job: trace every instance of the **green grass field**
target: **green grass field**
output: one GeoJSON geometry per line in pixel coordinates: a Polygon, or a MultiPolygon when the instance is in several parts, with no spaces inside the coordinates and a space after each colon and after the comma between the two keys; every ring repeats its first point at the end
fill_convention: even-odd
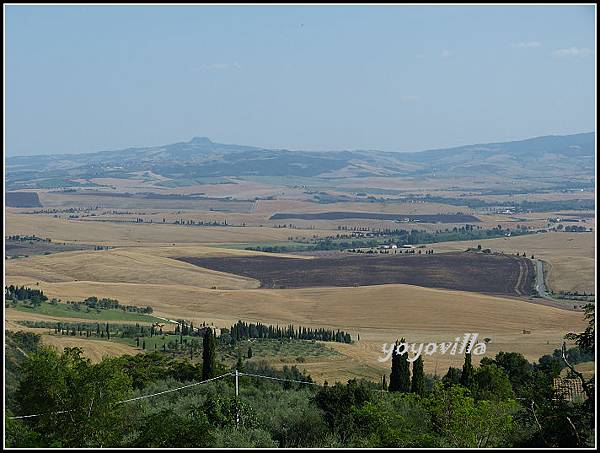
{"type": "Polygon", "coordinates": [[[125,321],[150,323],[165,321],[149,315],[131,312],[126,312],[119,309],[108,309],[100,310],[85,308],[75,309],[68,305],[63,303],[59,303],[55,305],[45,302],[38,307],[34,308],[28,305],[18,303],[13,307],[20,312],[37,314],[57,317],[72,318],[77,318],[94,320],[111,321],[125,321]]]}
{"type": "Polygon", "coordinates": [[[307,248],[310,244],[293,241],[274,241],[270,242],[258,242],[236,243],[230,243],[206,244],[210,247],[243,250],[249,247],[255,248],[258,247],[264,248],[265,247],[269,247],[284,246],[291,250],[296,249],[300,251],[307,248]]]}

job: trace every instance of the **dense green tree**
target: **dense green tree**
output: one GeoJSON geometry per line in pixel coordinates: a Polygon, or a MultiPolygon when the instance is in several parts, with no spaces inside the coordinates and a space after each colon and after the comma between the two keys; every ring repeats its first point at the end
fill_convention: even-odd
{"type": "Polygon", "coordinates": [[[350,439],[350,446],[368,448],[403,448],[434,447],[436,443],[436,436],[432,431],[429,414],[415,394],[391,393],[385,397],[366,402],[363,406],[352,408],[355,430],[350,439]]]}
{"type": "Polygon", "coordinates": [[[40,436],[27,425],[25,421],[18,419],[9,418],[15,415],[9,410],[5,410],[5,447],[10,448],[30,448],[43,446],[41,443],[40,436]]]}
{"type": "Polygon", "coordinates": [[[501,401],[506,401],[515,397],[509,378],[504,370],[495,364],[490,364],[485,366],[481,366],[475,370],[471,387],[472,387],[474,397],[478,400],[501,401]]]}
{"type": "Polygon", "coordinates": [[[509,352],[499,352],[493,360],[486,358],[482,359],[479,366],[484,366],[489,363],[492,363],[502,368],[507,374],[513,389],[516,395],[519,395],[524,386],[531,380],[533,369],[532,365],[527,360],[521,353],[509,352]]]}
{"type": "Polygon", "coordinates": [[[446,386],[456,385],[460,384],[461,372],[462,371],[458,368],[453,367],[449,367],[448,371],[444,377],[443,376],[442,381],[446,386]]]}
{"type": "Polygon", "coordinates": [[[351,435],[354,428],[354,419],[352,416],[352,408],[357,408],[361,406],[372,398],[372,391],[366,383],[353,380],[349,380],[347,386],[337,382],[334,386],[324,387],[315,395],[315,401],[319,409],[324,412],[324,418],[331,431],[340,437],[342,441],[346,440],[351,435]]]}
{"type": "Polygon", "coordinates": [[[470,387],[473,381],[474,369],[472,363],[472,357],[471,353],[466,353],[465,356],[464,362],[460,379],[460,384],[468,388],[470,387]]]}
{"type": "Polygon", "coordinates": [[[550,377],[555,378],[559,376],[561,371],[564,366],[562,359],[547,354],[539,358],[538,364],[534,364],[534,370],[544,373],[550,377]]]}
{"type": "Polygon", "coordinates": [[[216,342],[213,330],[211,327],[207,328],[203,338],[203,348],[202,355],[203,359],[202,370],[202,379],[204,380],[209,379],[216,376],[216,342]]]}
{"type": "Polygon", "coordinates": [[[201,409],[193,408],[188,414],[181,414],[170,408],[164,408],[143,418],[139,424],[138,431],[130,446],[134,447],[157,448],[199,448],[212,446],[213,440],[213,434],[207,417],[201,409]]]}
{"type": "Polygon", "coordinates": [[[517,413],[517,418],[522,428],[521,436],[517,439],[516,444],[523,447],[589,447],[594,445],[594,412],[589,410],[585,403],[567,401],[558,394],[552,384],[553,380],[552,376],[542,371],[537,371],[532,374],[532,379],[523,390],[521,402],[522,409],[517,413]]]}
{"type": "Polygon", "coordinates": [[[584,311],[585,315],[584,318],[589,322],[584,332],[578,334],[576,333],[570,333],[566,335],[566,339],[574,340],[583,352],[594,352],[595,348],[595,303],[585,304],[584,311]]]}
{"type": "Polygon", "coordinates": [[[438,446],[442,447],[465,448],[484,448],[504,446],[510,446],[511,435],[515,428],[513,414],[516,409],[515,401],[504,402],[475,401],[466,387],[454,385],[448,388],[438,383],[434,386],[425,403],[431,415],[434,429],[440,437],[438,446]]]}
{"type": "Polygon", "coordinates": [[[391,360],[391,369],[390,380],[388,388],[388,392],[395,392],[400,391],[400,378],[401,370],[400,372],[401,365],[400,363],[401,359],[401,355],[397,353],[396,348],[399,342],[396,342],[392,353],[391,360]]]}
{"type": "MultiPolygon", "coordinates": [[[[404,352],[404,353],[400,355],[400,359],[399,364],[400,365],[399,372],[400,377],[399,384],[399,391],[407,393],[411,391],[410,370],[410,362],[406,359],[408,359],[408,352],[404,352]]],[[[402,342],[406,341],[403,338],[401,341],[402,342]]]]}
{"type": "Polygon", "coordinates": [[[413,369],[411,387],[411,392],[419,395],[423,395],[425,391],[425,386],[424,365],[422,356],[419,356],[413,363],[413,369]]]}
{"type": "Polygon", "coordinates": [[[390,377],[390,382],[388,387],[388,391],[393,392],[410,392],[411,387],[410,380],[410,364],[407,359],[408,357],[408,351],[403,351],[402,353],[398,353],[398,345],[405,343],[405,339],[401,338],[400,343],[396,342],[392,356],[391,372],[390,377]]]}
{"type": "Polygon", "coordinates": [[[19,412],[23,414],[55,414],[51,416],[35,417],[29,420],[29,426],[42,436],[46,443],[65,446],[93,446],[116,445],[123,434],[124,413],[113,406],[116,402],[127,397],[131,390],[131,380],[120,367],[118,359],[105,359],[97,364],[93,364],[82,355],[82,350],[78,348],[66,348],[61,355],[51,348],[41,348],[24,362],[22,368],[22,376],[16,396],[19,412]]]}
{"type": "Polygon", "coordinates": [[[241,372],[244,368],[244,363],[241,354],[238,354],[236,362],[235,369],[236,369],[241,372]]]}

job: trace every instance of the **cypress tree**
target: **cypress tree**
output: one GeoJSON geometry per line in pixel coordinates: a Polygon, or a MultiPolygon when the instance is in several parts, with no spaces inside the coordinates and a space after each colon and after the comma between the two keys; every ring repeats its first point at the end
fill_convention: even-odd
{"type": "Polygon", "coordinates": [[[419,356],[419,358],[413,362],[413,370],[411,388],[411,392],[416,394],[423,395],[425,388],[424,369],[422,356],[419,356]]]}
{"type": "Polygon", "coordinates": [[[247,357],[248,359],[252,358],[253,354],[252,348],[250,347],[249,346],[247,353],[247,357]]]}
{"type": "Polygon", "coordinates": [[[238,354],[236,365],[236,369],[239,371],[243,371],[244,365],[243,367],[243,362],[242,355],[240,354],[238,354]]]}
{"type": "Polygon", "coordinates": [[[452,367],[449,367],[447,374],[442,378],[442,382],[447,386],[455,385],[460,383],[461,371],[460,369],[452,367]]]}
{"type": "Polygon", "coordinates": [[[400,390],[400,362],[401,358],[399,354],[397,354],[396,346],[399,344],[396,341],[392,355],[391,364],[391,369],[390,380],[388,388],[388,391],[395,392],[400,390]]]}
{"type": "Polygon", "coordinates": [[[213,331],[209,326],[206,331],[203,338],[203,354],[202,379],[205,380],[214,377],[215,371],[216,362],[215,349],[215,339],[213,331]]]}
{"type": "Polygon", "coordinates": [[[470,387],[472,383],[473,379],[474,372],[471,357],[471,353],[465,353],[465,359],[462,371],[460,380],[460,384],[466,387],[470,387]]]}
{"type": "MultiPolygon", "coordinates": [[[[400,377],[399,384],[399,391],[407,393],[411,391],[410,374],[410,364],[407,360],[408,356],[408,352],[404,352],[404,353],[400,355],[400,359],[399,364],[400,365],[399,372],[400,377]]],[[[401,343],[405,343],[405,339],[401,339],[401,343]]]]}

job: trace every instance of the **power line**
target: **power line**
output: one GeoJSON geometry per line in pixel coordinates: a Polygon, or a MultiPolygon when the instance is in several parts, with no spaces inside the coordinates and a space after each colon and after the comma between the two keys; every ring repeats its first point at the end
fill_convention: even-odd
{"type": "MultiPolygon", "coordinates": [[[[213,381],[229,376],[234,376],[235,374],[231,372],[199,382],[196,382],[179,387],[159,392],[153,394],[145,395],[124,400],[119,401],[114,404],[117,405],[139,400],[145,399],[173,392],[204,384],[213,381]]],[[[256,374],[237,372],[238,376],[246,376],[267,379],[286,382],[293,382],[301,384],[306,384],[310,385],[321,386],[320,384],[312,382],[281,378],[256,374]]],[[[38,417],[46,415],[58,415],[75,411],[75,409],[55,412],[44,414],[37,414],[6,417],[10,419],[21,419],[38,417]]],[[[238,392],[237,384],[236,386],[236,392],[238,392]]]]}
{"type": "Polygon", "coordinates": [[[167,390],[153,394],[141,396],[117,402],[116,404],[121,404],[129,402],[148,398],[180,390],[207,383],[208,382],[220,379],[227,376],[233,375],[233,373],[227,373],[222,375],[202,381],[190,384],[180,387],[172,389],[167,390]]]}
{"type": "Polygon", "coordinates": [[[20,419],[38,417],[45,415],[57,415],[72,412],[75,410],[73,409],[74,410],[62,411],[54,412],[47,414],[37,414],[18,416],[14,416],[8,417],[6,418],[13,419],[20,419]]]}
{"type": "MultiPolygon", "coordinates": [[[[212,381],[228,376],[233,375],[232,372],[202,381],[190,384],[176,388],[163,391],[152,394],[142,396],[116,402],[115,405],[117,405],[125,403],[152,397],[181,390],[206,383],[212,381]]],[[[47,415],[57,415],[72,412],[76,410],[74,409],[71,410],[54,412],[46,414],[36,414],[28,415],[7,417],[10,419],[17,419],[30,418],[42,416],[47,415]]]]}

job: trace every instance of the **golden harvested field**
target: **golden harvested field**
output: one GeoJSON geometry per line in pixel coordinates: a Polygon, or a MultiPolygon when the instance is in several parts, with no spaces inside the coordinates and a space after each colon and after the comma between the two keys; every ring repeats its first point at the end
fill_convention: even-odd
{"type": "Polygon", "coordinates": [[[171,285],[190,285],[209,288],[215,286],[223,288],[251,288],[260,285],[254,279],[233,276],[214,271],[202,269],[192,265],[149,253],[141,253],[136,249],[114,249],[106,251],[84,252],[67,252],[54,255],[40,256],[11,260],[7,264],[6,275],[8,280],[14,276],[33,281],[58,282],[70,282],[74,281],[87,282],[128,283],[144,284],[149,283],[171,285]]]}
{"type": "MultiPolygon", "coordinates": [[[[21,313],[15,310],[9,309],[6,311],[5,330],[32,332],[41,335],[42,344],[53,347],[60,351],[67,347],[79,347],[83,349],[84,355],[94,362],[99,362],[104,356],[119,356],[125,354],[137,354],[135,347],[113,341],[100,340],[66,336],[58,336],[49,334],[50,329],[42,328],[35,328],[23,326],[13,321],[20,318],[21,313]]],[[[54,318],[46,316],[27,315],[23,320],[32,320],[47,321],[51,320],[62,321],[76,321],[89,322],[89,320],[79,320],[75,318],[54,318]]]]}
{"type": "Polygon", "coordinates": [[[575,365],[575,369],[581,373],[587,378],[592,378],[595,374],[595,362],[591,361],[593,362],[585,362],[575,365]]]}
{"type": "Polygon", "coordinates": [[[547,282],[549,287],[554,290],[595,292],[595,233],[579,233],[551,232],[522,236],[498,238],[475,241],[462,241],[441,243],[435,244],[434,249],[438,251],[447,251],[464,250],[469,247],[476,247],[479,243],[484,248],[490,248],[494,250],[501,250],[507,253],[525,253],[529,256],[533,254],[549,264],[547,282]]]}
{"type": "Polygon", "coordinates": [[[84,356],[89,358],[96,363],[106,356],[118,356],[126,354],[136,354],[137,352],[135,348],[131,346],[113,341],[95,340],[75,337],[61,336],[42,334],[42,344],[54,347],[60,351],[67,347],[78,347],[82,348],[84,352],[84,356]]]}
{"type": "Polygon", "coordinates": [[[256,197],[281,196],[304,198],[308,198],[301,189],[262,183],[253,181],[239,179],[231,177],[222,179],[228,183],[195,184],[179,187],[170,187],[158,185],[156,183],[163,183],[170,180],[158,175],[150,174],[151,178],[130,179],[110,178],[93,178],[89,180],[93,183],[114,187],[113,191],[134,193],[139,192],[152,192],[164,194],[188,194],[201,193],[208,197],[224,197],[231,196],[237,198],[243,198],[252,199],[256,197]]]}
{"type": "Polygon", "coordinates": [[[43,238],[50,237],[53,241],[62,242],[77,242],[91,244],[117,246],[160,245],[212,243],[240,243],[255,242],[284,241],[291,236],[312,236],[320,233],[313,230],[306,230],[283,228],[235,227],[191,227],[176,225],[136,224],[128,224],[93,222],[86,222],[75,220],[68,220],[40,215],[18,214],[13,210],[6,210],[6,225],[5,234],[36,235],[43,238]]]}
{"type": "MultiPolygon", "coordinates": [[[[376,377],[390,365],[377,362],[382,342],[392,342],[404,335],[410,342],[448,341],[467,332],[475,332],[492,339],[488,350],[491,355],[501,350],[522,351],[532,361],[558,347],[565,333],[582,329],[583,325],[581,313],[562,310],[518,300],[460,292],[429,289],[404,285],[388,285],[352,288],[315,288],[280,290],[247,289],[235,290],[213,290],[192,286],[153,284],[76,282],[39,283],[49,297],[59,297],[63,299],[81,299],[91,294],[116,298],[125,303],[152,305],[156,315],[173,319],[184,318],[196,322],[207,321],[221,327],[229,326],[239,319],[275,324],[293,323],[306,326],[339,328],[348,331],[355,337],[360,333],[360,342],[353,345],[334,345],[347,359],[337,358],[303,366],[315,377],[332,380],[337,376],[355,373],[376,377]],[[531,335],[522,335],[522,329],[532,330],[531,335]]],[[[438,368],[446,367],[450,364],[459,365],[462,358],[455,356],[439,357],[438,368]]],[[[436,365],[432,359],[426,362],[427,372],[434,372],[436,365]]]]}
{"type": "Polygon", "coordinates": [[[475,212],[472,209],[435,203],[428,203],[424,202],[418,203],[378,202],[345,202],[321,204],[317,204],[312,202],[289,200],[257,200],[253,213],[261,213],[268,216],[274,213],[281,212],[287,212],[302,213],[309,212],[313,213],[339,211],[386,213],[411,214],[428,214],[455,213],[459,211],[466,214],[471,214],[475,212]]]}
{"type": "MultiPolygon", "coordinates": [[[[10,260],[6,262],[5,274],[8,280],[30,285],[38,282],[68,282],[157,284],[206,288],[232,289],[257,288],[260,284],[256,279],[229,274],[199,267],[194,265],[170,258],[172,256],[214,257],[230,255],[265,255],[260,252],[201,246],[165,247],[138,247],[120,248],[98,251],[66,252],[58,254],[35,256],[10,260]]],[[[310,259],[310,256],[293,257],[297,259],[310,259]]],[[[283,257],[291,255],[280,254],[283,257]]]]}

